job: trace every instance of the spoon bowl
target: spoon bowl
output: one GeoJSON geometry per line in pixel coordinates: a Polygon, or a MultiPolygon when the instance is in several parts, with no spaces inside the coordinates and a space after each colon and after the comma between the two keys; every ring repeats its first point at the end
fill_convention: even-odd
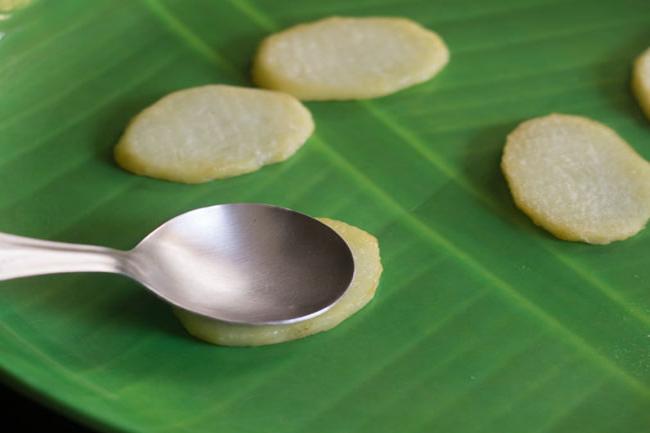
{"type": "Polygon", "coordinates": [[[290,323],[311,318],[326,311],[342,296],[352,280],[354,269],[352,254],[344,240],[329,227],[306,215],[284,208],[259,204],[224,204],[194,210],[180,215],[161,225],[130,251],[119,251],[101,247],[58,243],[0,234],[0,280],[31,275],[66,272],[115,272],[131,277],[171,304],[194,313],[227,322],[258,325],[290,323]]]}

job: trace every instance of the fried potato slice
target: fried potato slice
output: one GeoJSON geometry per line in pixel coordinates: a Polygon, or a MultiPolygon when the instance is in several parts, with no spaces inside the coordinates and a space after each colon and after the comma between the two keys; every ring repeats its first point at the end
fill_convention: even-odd
{"type": "Polygon", "coordinates": [[[316,317],[292,324],[274,325],[245,325],[226,323],[195,314],[179,309],[175,309],[176,315],[190,334],[200,339],[217,345],[236,346],[255,346],[273,344],[301,338],[331,329],[364,307],[373,297],[377,288],[382,270],[377,239],[363,230],[341,222],[325,218],[318,219],[335,230],[347,243],[353,255],[355,266],[354,276],[348,289],[338,302],[329,310],[316,317]]]}
{"type": "Polygon", "coordinates": [[[136,174],[185,183],[200,183],[214,179],[230,177],[254,171],[265,165],[285,160],[294,154],[314,131],[314,125],[311,114],[298,100],[287,94],[265,90],[223,85],[208,85],[174,92],[164,97],[143,111],[132,120],[115,149],[115,158],[119,165],[136,174]]]}
{"type": "Polygon", "coordinates": [[[599,244],[605,244],[630,237],[642,229],[650,216],[650,164],[642,158],[613,130],[595,121],[580,116],[552,114],[523,122],[508,136],[502,159],[502,168],[517,206],[527,214],[535,223],[543,227],[560,239],[599,244]]]}
{"type": "Polygon", "coordinates": [[[253,79],[259,86],[286,92],[304,100],[340,100],[369,98],[382,96],[430,79],[448,63],[449,52],[445,44],[437,34],[408,19],[372,17],[368,18],[331,17],[310,23],[298,25],[268,37],[262,42],[254,62],[253,79]]]}
{"type": "Polygon", "coordinates": [[[650,120],[650,48],[648,48],[637,58],[634,65],[632,82],[633,90],[641,107],[650,120]]]}

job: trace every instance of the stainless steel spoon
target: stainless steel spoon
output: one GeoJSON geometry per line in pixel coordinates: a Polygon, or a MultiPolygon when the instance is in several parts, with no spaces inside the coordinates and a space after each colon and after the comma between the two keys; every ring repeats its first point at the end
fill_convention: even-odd
{"type": "Polygon", "coordinates": [[[51,242],[0,233],[0,280],[43,274],[78,272],[105,272],[123,274],[137,281],[168,302],[183,309],[227,322],[253,324],[269,324],[290,323],[313,317],[329,309],[345,292],[354,274],[354,262],[347,244],[329,227],[310,217],[294,211],[274,206],[257,204],[224,204],[194,210],[173,218],[156,229],[130,251],[120,251],[102,247],[51,242]]]}

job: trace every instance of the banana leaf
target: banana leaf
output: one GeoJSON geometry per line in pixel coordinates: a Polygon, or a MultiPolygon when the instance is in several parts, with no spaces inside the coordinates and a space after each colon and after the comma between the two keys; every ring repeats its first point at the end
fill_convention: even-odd
{"type": "Polygon", "coordinates": [[[289,207],[312,215],[341,219],[379,237],[385,271],[375,300],[331,332],[284,344],[257,348],[230,348],[207,345],[188,337],[167,306],[133,282],[110,274],[70,274],[6,281],[0,285],[0,367],[3,379],[60,411],[106,432],[332,432],[476,433],[645,432],[650,428],[650,231],[603,247],[556,240],[515,208],[498,165],[505,137],[521,120],[554,112],[585,115],[615,128],[644,158],[650,158],[650,124],[643,116],[629,88],[632,59],[650,44],[650,9],[647,0],[591,1],[519,0],[185,0],[43,0],[0,3],[0,231],[61,241],[98,244],[127,250],[164,220],[196,207],[229,202],[263,202],[289,207]],[[161,96],[178,89],[211,83],[250,85],[250,63],[260,39],[289,25],[331,16],[406,16],[439,33],[449,45],[452,60],[441,74],[428,82],[377,100],[306,103],[317,121],[317,132],[292,159],[248,175],[197,185],[182,185],[135,176],[114,165],[111,151],[129,119],[161,96]]]}

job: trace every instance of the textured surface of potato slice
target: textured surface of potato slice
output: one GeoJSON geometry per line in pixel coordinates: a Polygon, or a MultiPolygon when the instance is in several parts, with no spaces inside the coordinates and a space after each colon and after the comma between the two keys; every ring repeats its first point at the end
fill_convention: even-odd
{"type": "Polygon", "coordinates": [[[508,136],[502,159],[502,167],[517,206],[530,216],[535,223],[545,228],[559,238],[601,244],[630,237],[642,229],[650,216],[650,164],[639,156],[626,142],[611,129],[595,121],[579,116],[553,114],[523,122],[508,136]]]}
{"type": "Polygon", "coordinates": [[[399,18],[351,18],[333,17],[310,23],[299,25],[273,35],[264,40],[259,49],[254,64],[253,73],[254,81],[262,87],[284,91],[304,100],[357,99],[381,96],[430,79],[445,66],[449,58],[448,48],[438,35],[407,19],[399,18]]]}
{"type": "Polygon", "coordinates": [[[636,60],[634,66],[632,83],[635,94],[640,104],[648,119],[650,119],[650,48],[647,48],[636,60]]]}
{"type": "Polygon", "coordinates": [[[314,128],[312,117],[308,110],[292,96],[273,91],[221,85],[209,85],[175,92],[166,96],[143,111],[133,119],[115,149],[115,160],[124,168],[137,174],[179,182],[196,183],[252,172],[267,164],[283,161],[295,153],[312,133],[314,128]]]}
{"type": "Polygon", "coordinates": [[[304,337],[331,329],[366,305],[373,297],[377,288],[382,270],[377,239],[365,231],[341,222],[324,218],[318,219],[331,227],[347,242],[352,252],[355,264],[355,273],[350,286],[341,299],[329,310],[317,317],[293,324],[279,325],[265,325],[259,326],[230,324],[199,316],[177,308],[175,312],[189,333],[200,339],[215,344],[233,346],[255,346],[279,343],[304,337]]]}

